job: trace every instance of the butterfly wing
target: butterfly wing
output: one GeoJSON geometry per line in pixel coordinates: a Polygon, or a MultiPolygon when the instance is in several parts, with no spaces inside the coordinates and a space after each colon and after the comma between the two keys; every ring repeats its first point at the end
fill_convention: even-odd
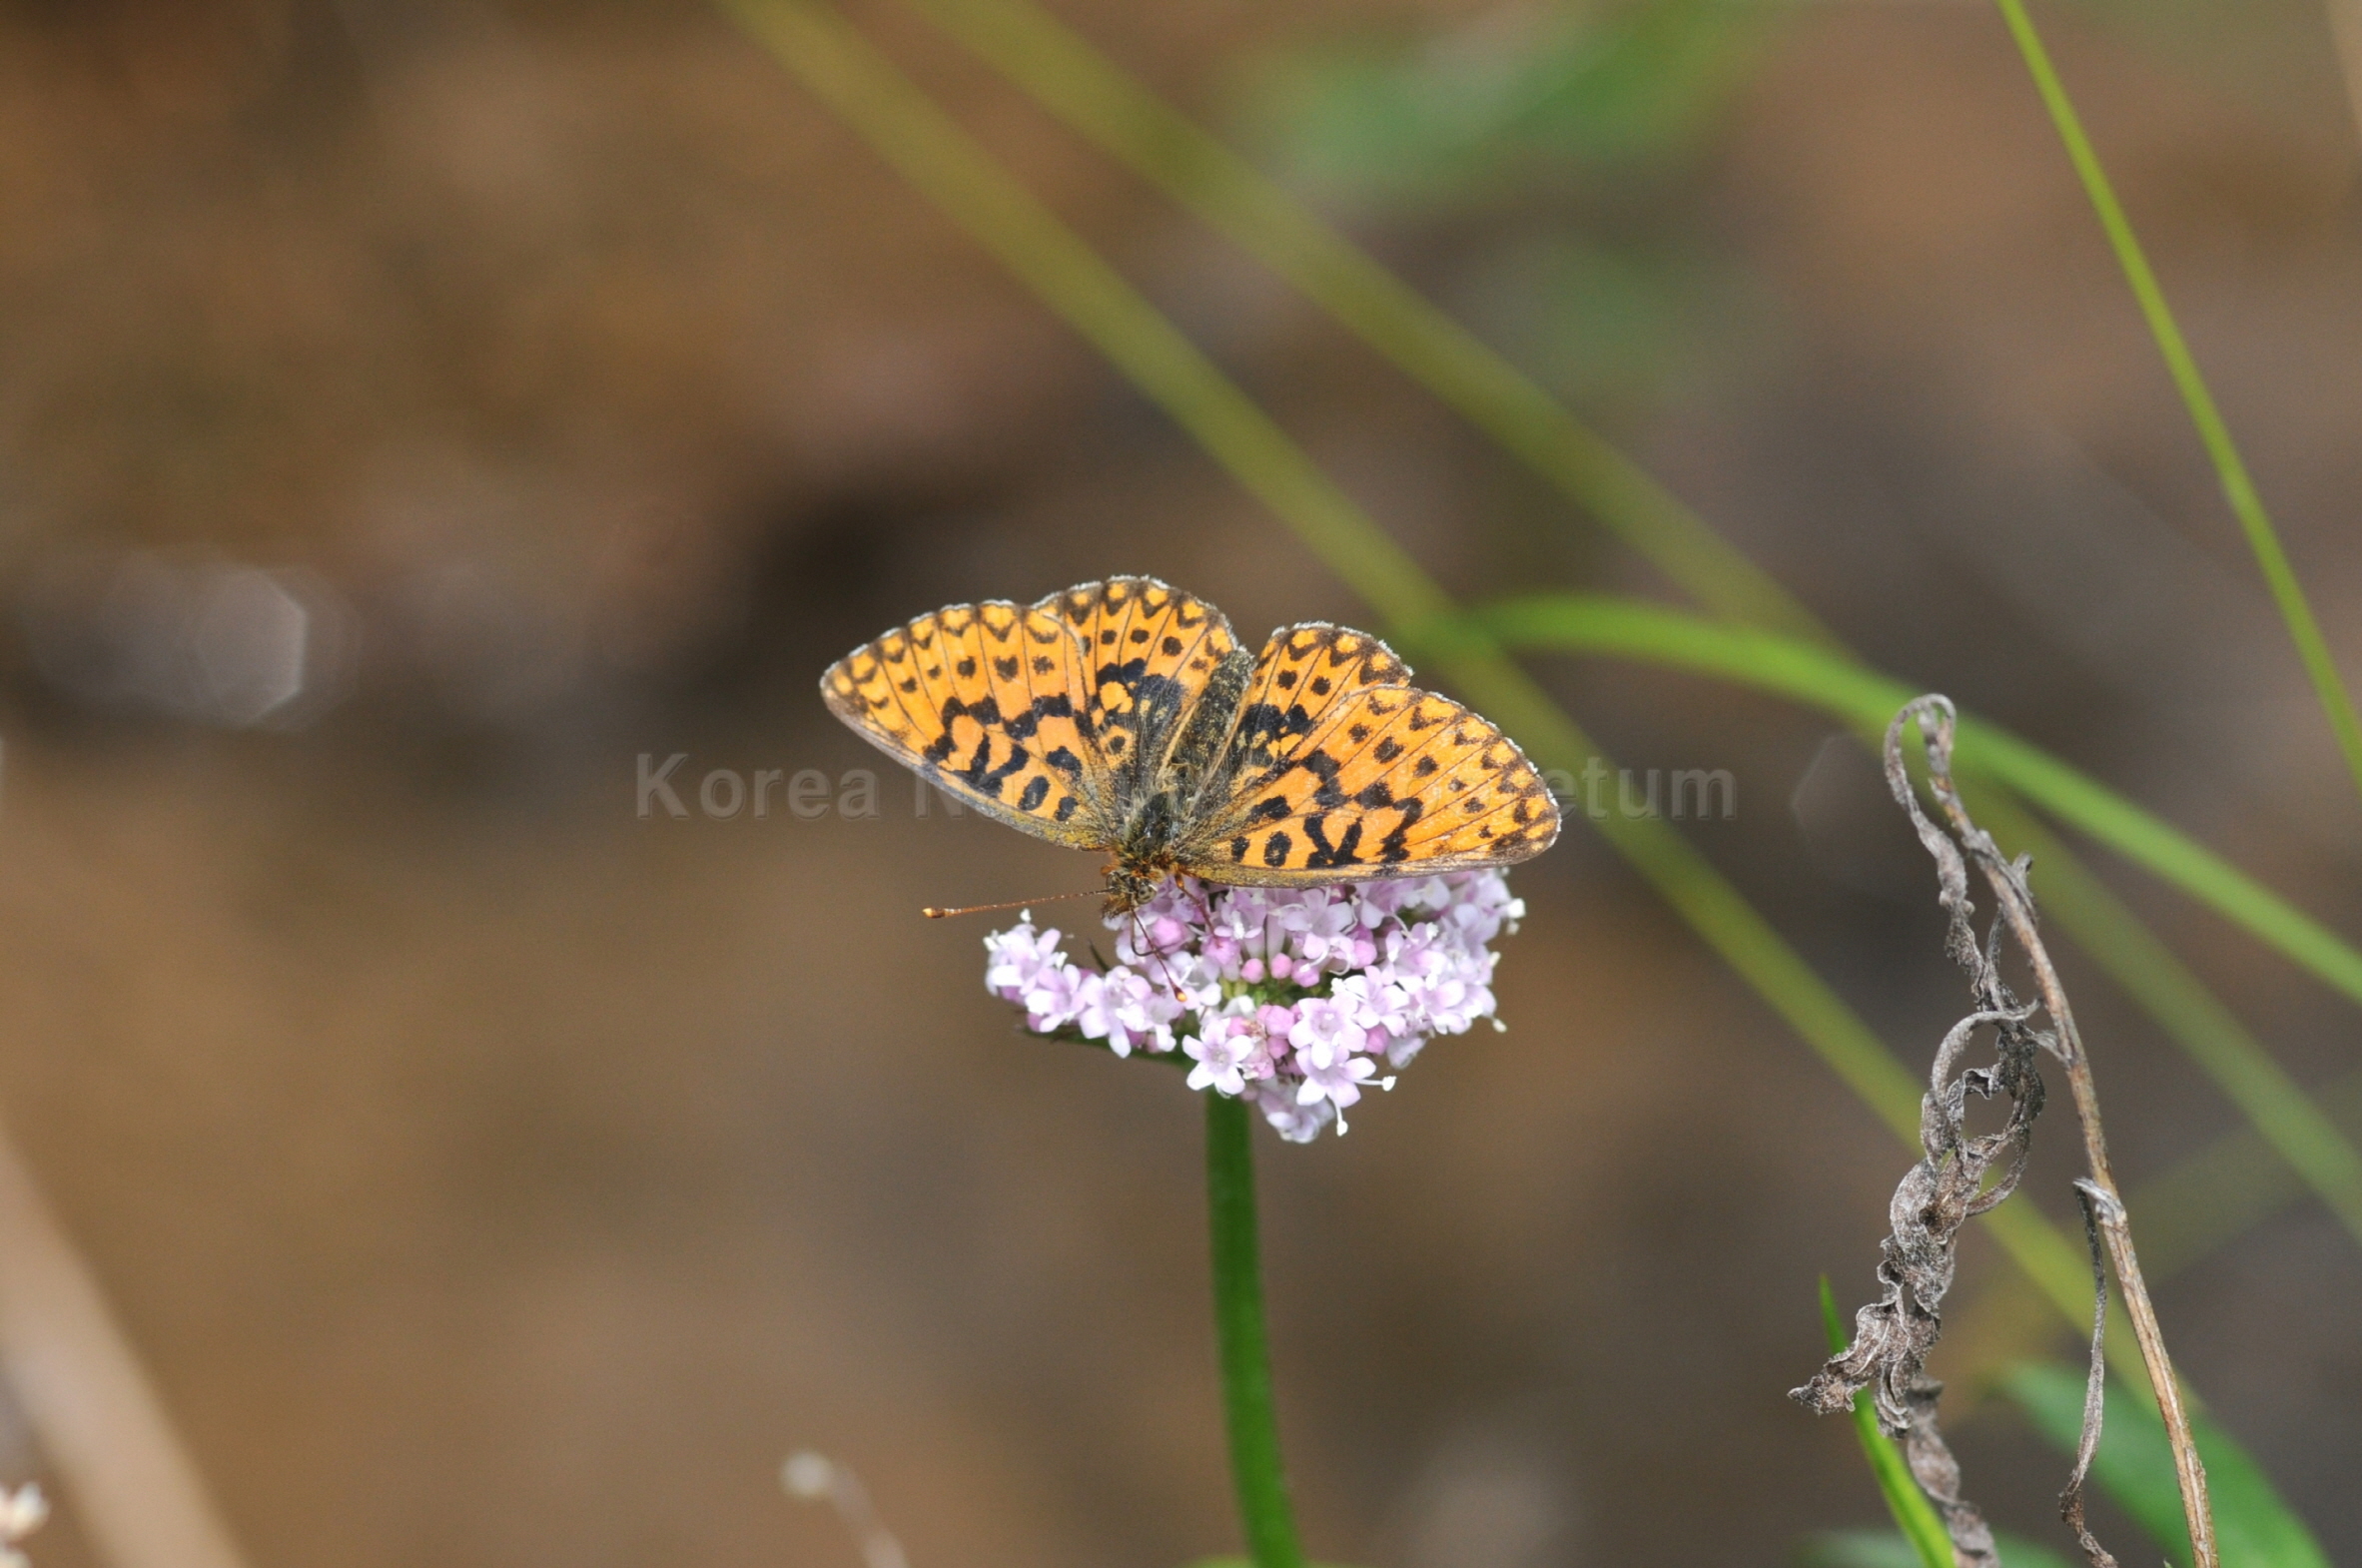
{"type": "Polygon", "coordinates": [[[1119,822],[1160,782],[1160,772],[1217,665],[1237,646],[1230,627],[1219,611],[1194,596],[1150,577],[1115,577],[1078,586],[1040,600],[1033,609],[1054,614],[1072,629],[1087,654],[1088,734],[1095,739],[1113,787],[1110,802],[1119,822]]]}
{"type": "Polygon", "coordinates": [[[1218,883],[1290,885],[1360,880],[1509,865],[1539,854],[1555,840],[1560,824],[1556,803],[1541,777],[1506,736],[1481,716],[1443,697],[1399,683],[1364,687],[1331,700],[1308,732],[1288,740],[1259,771],[1240,771],[1224,800],[1193,825],[1179,852],[1186,870],[1218,883]]]}
{"type": "Polygon", "coordinates": [[[1249,778],[1267,769],[1312,731],[1336,704],[1365,687],[1407,682],[1411,671],[1382,641],[1368,634],[1322,622],[1308,622],[1275,629],[1259,654],[1240,706],[1228,764],[1236,777],[1249,778]]]}
{"type": "Polygon", "coordinates": [[[1102,849],[1115,841],[1117,788],[1094,737],[1090,661],[1076,627],[1050,608],[989,601],[953,606],[916,619],[856,649],[823,674],[820,691],[829,709],[859,734],[961,801],[1026,832],[1071,846],[1102,849]]]}

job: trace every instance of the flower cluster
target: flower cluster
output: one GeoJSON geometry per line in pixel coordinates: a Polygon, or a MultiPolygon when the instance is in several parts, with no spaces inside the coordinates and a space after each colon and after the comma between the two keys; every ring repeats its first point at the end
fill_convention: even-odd
{"type": "Polygon", "coordinates": [[[987,938],[987,989],[1024,1009],[1030,1032],[1102,1043],[1117,1055],[1182,1053],[1191,1063],[1188,1087],[1250,1100],[1285,1139],[1306,1143],[1360,1100],[1364,1087],[1392,1088],[1380,1066],[1400,1070],[1433,1036],[1461,1034],[1494,1014],[1492,940],[1525,912],[1497,870],[1300,889],[1224,887],[1181,878],[1133,914],[1107,917],[1117,962],[1085,967],[1065,952],[1058,929],[1036,929],[1029,911],[1018,925],[987,938]]]}

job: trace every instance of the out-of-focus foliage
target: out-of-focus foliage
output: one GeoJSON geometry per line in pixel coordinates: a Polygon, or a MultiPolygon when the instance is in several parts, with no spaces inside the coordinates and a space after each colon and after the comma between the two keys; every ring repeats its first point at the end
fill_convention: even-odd
{"type": "Polygon", "coordinates": [[[1501,215],[1507,223],[1440,286],[1453,310],[1560,393],[1587,403],[1660,399],[1697,365],[1708,342],[1727,343],[1760,316],[1745,276],[1676,215],[1690,210],[1663,197],[1697,178],[1740,89],[1750,78],[1785,8],[1714,0],[1636,0],[1625,4],[1505,8],[1438,40],[1409,46],[1368,42],[1266,61],[1248,93],[1247,130],[1285,179],[1323,204],[1397,222],[1501,215]]]}
{"type": "Polygon", "coordinates": [[[1503,10],[1442,39],[1411,48],[1370,45],[1276,60],[1264,72],[1258,113],[1288,174],[1316,191],[1363,205],[1420,211],[1455,210],[1529,196],[1537,185],[1576,187],[1659,179],[1701,150],[1757,59],[1777,9],[1711,0],[1641,0],[1617,6],[1566,5],[1503,10]]]}

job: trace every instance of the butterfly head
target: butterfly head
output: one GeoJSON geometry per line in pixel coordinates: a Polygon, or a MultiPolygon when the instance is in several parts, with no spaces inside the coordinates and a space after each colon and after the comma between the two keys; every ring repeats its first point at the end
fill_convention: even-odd
{"type": "Polygon", "coordinates": [[[1151,902],[1162,878],[1145,867],[1124,861],[1119,861],[1108,867],[1105,912],[1111,916],[1128,914],[1151,902]]]}

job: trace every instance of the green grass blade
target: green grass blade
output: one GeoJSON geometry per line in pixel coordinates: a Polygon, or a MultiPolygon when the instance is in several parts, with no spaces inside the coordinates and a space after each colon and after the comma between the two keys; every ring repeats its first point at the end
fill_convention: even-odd
{"type": "MultiPolygon", "coordinates": [[[[1280,518],[1335,573],[1394,624],[1460,628],[1444,669],[1464,693],[1546,765],[1578,769],[1597,752],[1580,728],[1478,630],[1451,616],[1449,601],[1413,560],[1167,320],[835,12],[806,0],[724,0],[725,9],[926,197],[968,230],[1280,518]]],[[[1659,819],[1614,817],[1599,824],[1605,836],[1721,957],[1910,1145],[1916,1148],[1920,1082],[1746,900],[1682,837],[1659,819]]],[[[2071,1324],[2085,1319],[2088,1275],[2080,1251],[2032,1207],[2016,1203],[1987,1214],[1988,1230],[2071,1324]]]]}
{"type": "MultiPolygon", "coordinates": [[[[1861,1446],[1887,1506],[1922,1568],[1955,1568],[1950,1534],[1930,1499],[1917,1484],[1895,1442],[1881,1430],[1869,1393],[1865,1390],[1856,1393],[1851,1412],[1861,1446]]],[[[1834,1355],[1844,1352],[1850,1340],[1827,1275],[1819,1280],[1820,1305],[1830,1352],[1834,1355]]]]}
{"type": "MultiPolygon", "coordinates": [[[[1880,724],[1919,689],[1798,639],[1713,622],[1642,601],[1570,593],[1515,601],[1483,612],[1480,628],[1514,647],[1617,654],[1773,690],[1859,723],[1880,724]]],[[[1979,720],[1962,721],[1960,764],[1999,781],[2205,904],[2350,998],[2362,1002],[2362,952],[2183,834],[2042,750],[1979,720]]],[[[1449,628],[1421,629],[1433,640],[1449,636],[1449,628]]]]}
{"type": "Polygon", "coordinates": [[[2193,423],[2227,500],[2245,534],[2357,786],[2362,790],[2362,725],[2323,634],[2256,487],[2141,247],[2022,0],[1996,1],[2193,423]]]}
{"type": "Polygon", "coordinates": [[[910,0],[913,5],[1087,140],[1136,172],[1263,264],[1609,527],[1693,598],[1726,616],[1824,641],[1830,634],[1786,589],[1719,536],[1692,508],[1557,401],[1548,392],[1304,207],[1227,146],[1151,92],[1033,0],[910,0]]]}
{"type": "MultiPolygon", "coordinates": [[[[2240,1568],[2329,1568],[2329,1562],[2306,1524],[2285,1504],[2253,1458],[2227,1433],[2201,1413],[2194,1418],[2196,1439],[2205,1468],[2221,1559],[2240,1568]]],[[[2102,1440],[2091,1471],[2093,1482],[2153,1539],[2187,1565],[2191,1557],[2169,1446],[2160,1421],[2112,1387],[2106,1400],[2102,1440]]],[[[2083,1372],[2056,1365],[2027,1364],[2008,1372],[2003,1385],[2047,1439],[2066,1453],[2074,1452],[2080,1435],[2084,1392],[2083,1372]]]]}

